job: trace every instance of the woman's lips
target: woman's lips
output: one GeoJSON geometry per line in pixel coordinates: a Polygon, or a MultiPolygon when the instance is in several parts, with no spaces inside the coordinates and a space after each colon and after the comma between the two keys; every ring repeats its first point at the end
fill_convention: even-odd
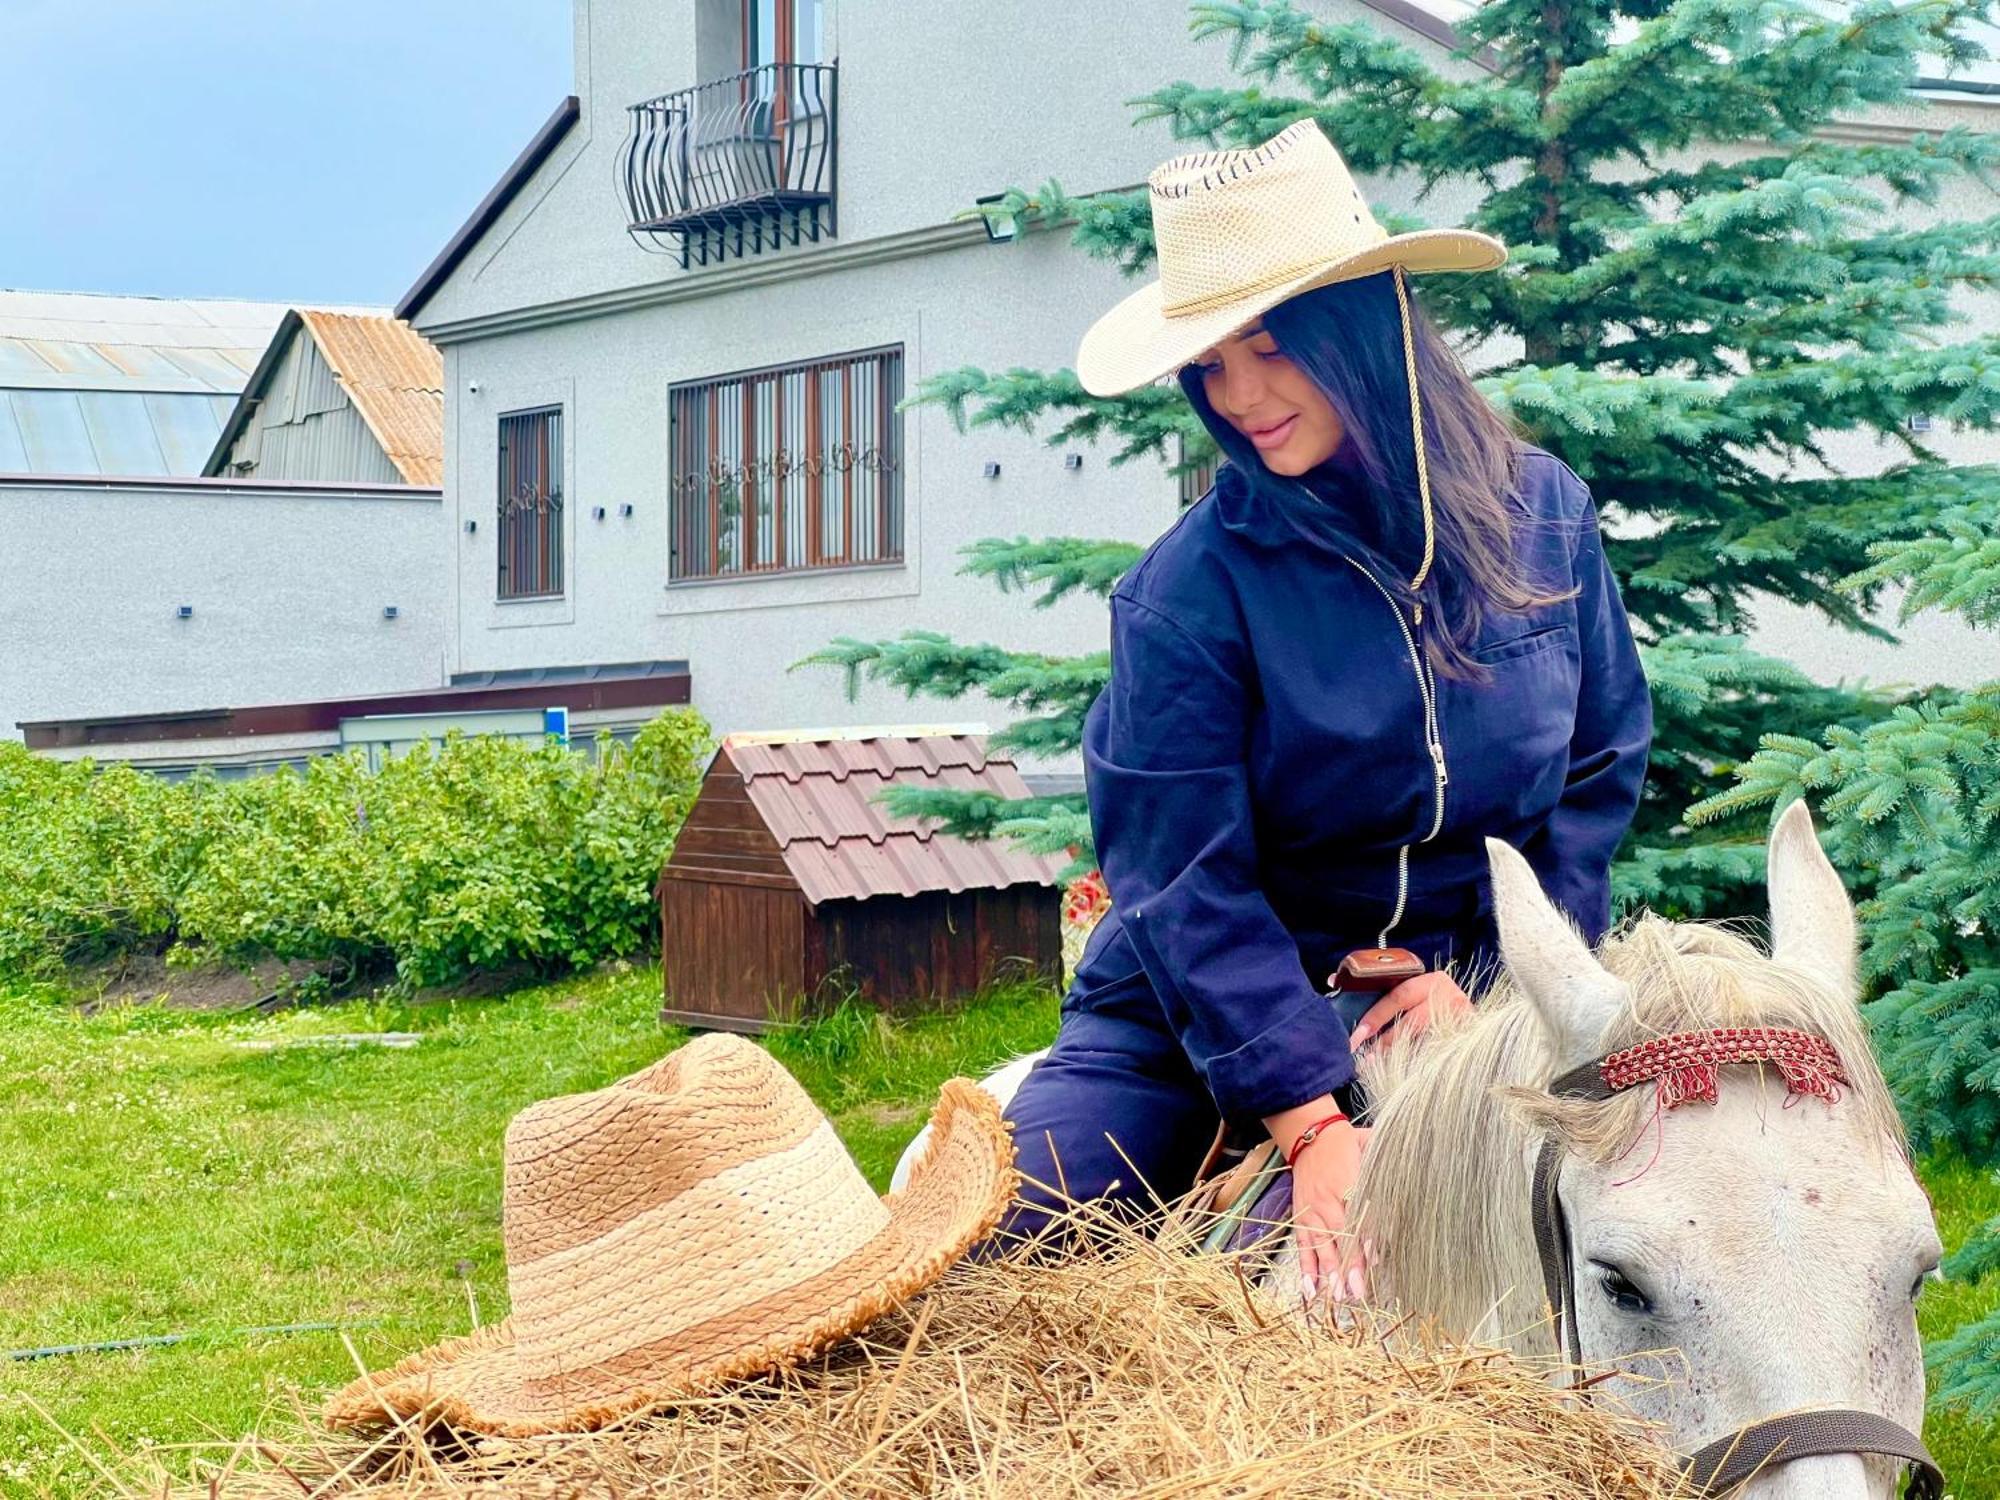
{"type": "Polygon", "coordinates": [[[1265,430],[1247,429],[1246,434],[1258,450],[1268,450],[1282,445],[1289,438],[1298,418],[1296,412],[1276,426],[1265,430]]]}

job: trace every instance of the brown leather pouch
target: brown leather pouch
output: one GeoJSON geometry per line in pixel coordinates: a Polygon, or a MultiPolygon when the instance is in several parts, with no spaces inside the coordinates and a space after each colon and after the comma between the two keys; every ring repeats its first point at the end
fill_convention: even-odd
{"type": "Polygon", "coordinates": [[[1398,948],[1367,948],[1355,950],[1344,957],[1328,982],[1331,990],[1338,992],[1386,992],[1403,981],[1423,975],[1427,970],[1423,962],[1409,950],[1398,948]]]}

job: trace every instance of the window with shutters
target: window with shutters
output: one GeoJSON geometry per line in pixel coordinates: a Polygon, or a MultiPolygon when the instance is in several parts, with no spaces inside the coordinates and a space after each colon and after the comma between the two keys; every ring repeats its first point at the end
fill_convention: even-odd
{"type": "Polygon", "coordinates": [[[692,582],[811,570],[893,565],[903,561],[904,516],[902,395],[904,350],[897,346],[674,385],[670,394],[670,582],[692,582]]]}
{"type": "Polygon", "coordinates": [[[503,600],[555,597],[563,593],[562,409],[558,406],[503,414],[499,419],[498,480],[498,597],[503,600]]]}

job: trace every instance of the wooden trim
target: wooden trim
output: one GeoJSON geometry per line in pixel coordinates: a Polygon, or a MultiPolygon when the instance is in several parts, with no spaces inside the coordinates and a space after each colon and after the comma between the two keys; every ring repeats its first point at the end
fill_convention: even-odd
{"type": "Polygon", "coordinates": [[[821,376],[824,366],[816,363],[807,367],[807,416],[809,469],[805,567],[816,568],[824,563],[822,528],[824,500],[825,454],[820,450],[823,434],[823,418],[820,399],[821,376]]]}
{"type": "Polygon", "coordinates": [[[743,1035],[755,1035],[795,1029],[799,1023],[766,1019],[760,1020],[742,1017],[685,1010],[663,1006],[658,1014],[662,1023],[699,1031],[720,1031],[743,1035]]]}
{"type": "Polygon", "coordinates": [[[790,877],[700,866],[670,864],[663,867],[660,880],[694,884],[712,884],[735,885],[778,890],[799,891],[798,882],[790,877]]]}

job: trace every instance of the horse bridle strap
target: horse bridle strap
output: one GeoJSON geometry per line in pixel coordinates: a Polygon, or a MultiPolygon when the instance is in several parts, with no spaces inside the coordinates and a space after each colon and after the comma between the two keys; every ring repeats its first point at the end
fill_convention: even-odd
{"type": "MultiPolygon", "coordinates": [[[[1803,1032],[1771,1028],[1726,1028],[1661,1037],[1582,1065],[1557,1077],[1548,1089],[1554,1097],[1604,1101],[1629,1088],[1651,1081],[1665,1110],[1696,1100],[1714,1102],[1718,1096],[1718,1067],[1729,1063],[1764,1063],[1777,1067],[1791,1092],[1832,1099],[1847,1080],[1836,1051],[1823,1039],[1803,1032]]],[[[1724,1494],[1765,1467],[1811,1456],[1870,1453],[1902,1458],[1912,1466],[1907,1495],[1913,1500],[1942,1500],[1944,1476],[1918,1436],[1880,1414],[1829,1408],[1786,1414],[1757,1421],[1710,1443],[1682,1461],[1685,1473],[1701,1494],[1724,1494]]],[[[1573,1380],[1580,1377],[1582,1358],[1570,1241],[1558,1194],[1562,1141],[1551,1131],[1538,1152],[1530,1185],[1533,1231],[1547,1299],[1560,1324],[1573,1380]]]]}
{"type": "Polygon", "coordinates": [[[1912,1466],[1907,1493],[1911,1500],[1943,1500],[1943,1475],[1920,1439],[1897,1423],[1879,1414],[1847,1409],[1807,1410],[1765,1419],[1707,1444],[1683,1462],[1684,1472],[1700,1494],[1723,1494],[1768,1467],[1807,1457],[1869,1453],[1902,1458],[1912,1466]]]}

